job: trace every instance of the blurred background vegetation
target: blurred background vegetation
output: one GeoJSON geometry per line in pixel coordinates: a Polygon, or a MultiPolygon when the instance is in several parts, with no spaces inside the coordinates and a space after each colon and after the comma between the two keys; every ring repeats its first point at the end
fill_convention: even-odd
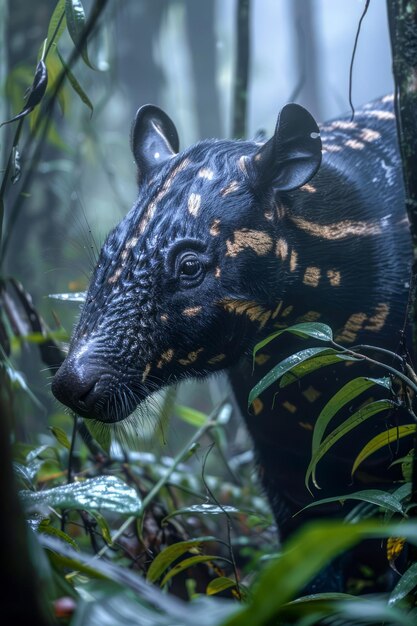
{"type": "MultiPolygon", "coordinates": [[[[0,122],[20,113],[39,60],[44,54],[49,77],[46,98],[23,120],[18,143],[12,151],[18,121],[0,128],[4,210],[1,277],[20,281],[58,343],[68,341],[80,304],[61,295],[84,292],[98,252],[109,229],[123,217],[136,198],[135,168],[129,146],[130,124],[138,107],[149,102],[164,108],[176,123],[183,148],[205,137],[233,137],[233,95],[236,66],[236,0],[126,0],[110,1],[0,0],[0,122]],[[74,51],[74,39],[63,23],[59,41],[49,48],[51,16],[61,14],[66,8],[84,8],[87,20],[99,6],[102,10],[84,53],[74,61],[59,92],[57,106],[48,109],[48,101],[74,51]]],[[[231,399],[225,375],[200,383],[188,383],[159,398],[142,430],[110,448],[107,436],[96,432],[99,447],[84,434],[83,442],[72,440],[73,418],[52,398],[49,388],[51,369],[38,349],[39,337],[18,326],[8,329],[7,380],[1,379],[13,435],[13,452],[25,508],[38,511],[28,517],[48,548],[49,565],[42,560],[33,545],[28,548],[48,587],[47,600],[55,609],[41,624],[53,619],[76,624],[191,624],[204,613],[208,624],[228,623],[229,607],[202,604],[185,616],[182,608],[156,596],[157,613],[152,613],[146,593],[128,576],[130,568],[146,572],[150,581],[157,581],[191,547],[194,558],[203,557],[197,544],[170,556],[150,571],[152,559],[173,543],[203,536],[215,536],[214,554],[225,560],[225,570],[202,558],[204,568],[169,582],[171,591],[182,598],[193,598],[196,592],[212,594],[226,590],[232,598],[244,597],[256,564],[271,561],[271,546],[277,541],[271,515],[253,474],[251,445],[231,399]],[[134,488],[136,496],[120,487],[104,518],[91,501],[81,513],[83,493],[64,492],[49,494],[40,513],[32,496],[74,480],[90,479],[87,495],[92,498],[114,478],[134,488]],[[70,547],[107,555],[128,572],[124,575],[98,564],[85,566],[52,543],[57,537],[70,547]],[[137,600],[116,585],[144,594],[138,618],[137,600]],[[141,496],[148,506],[146,517],[139,516],[135,497],[141,496]],[[209,504],[216,515],[203,515],[209,504]],[[239,586],[233,577],[238,573],[244,584],[239,586]],[[171,513],[170,523],[162,522],[171,513]]],[[[252,138],[260,129],[271,135],[279,109],[288,101],[300,102],[322,122],[349,110],[349,70],[356,31],[365,3],[360,0],[259,0],[251,3],[246,135],[252,138]]],[[[386,3],[372,2],[360,35],[353,75],[353,102],[358,106],[393,90],[386,3]]],[[[290,579],[295,560],[281,564],[283,580],[292,580],[276,601],[283,606],[338,549],[323,549],[334,528],[324,527],[320,535],[309,535],[302,547],[296,546],[298,573],[290,579]],[[310,570],[299,565],[311,549],[310,570]]],[[[267,624],[271,618],[265,596],[254,594],[251,608],[233,624],[267,624]]],[[[288,620],[314,624],[327,609],[318,603],[309,618],[290,610],[288,620]]],[[[364,615],[378,617],[379,606],[362,605],[364,615]]],[[[398,615],[387,610],[382,616],[388,623],[397,623],[398,615]]],[[[13,297],[2,299],[2,306],[18,301],[13,297]]],[[[371,527],[353,532],[378,534],[371,527]]],[[[22,320],[19,311],[7,319],[22,320]]]]}

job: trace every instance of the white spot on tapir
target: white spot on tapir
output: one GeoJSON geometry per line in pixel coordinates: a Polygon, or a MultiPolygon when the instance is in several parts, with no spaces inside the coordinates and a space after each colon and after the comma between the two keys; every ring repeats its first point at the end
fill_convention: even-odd
{"type": "Polygon", "coordinates": [[[387,215],[382,217],[381,220],[381,225],[384,229],[385,228],[388,226],[389,226],[389,222],[392,215],[393,214],[389,214],[387,215]]]}
{"type": "Polygon", "coordinates": [[[154,158],[156,159],[159,159],[160,158],[160,154],[161,153],[157,152],[154,154],[154,158]]]}
{"type": "Polygon", "coordinates": [[[381,162],[381,166],[383,169],[385,173],[385,177],[387,182],[389,186],[393,186],[394,182],[395,171],[392,165],[387,165],[385,161],[382,158],[381,162]]]}

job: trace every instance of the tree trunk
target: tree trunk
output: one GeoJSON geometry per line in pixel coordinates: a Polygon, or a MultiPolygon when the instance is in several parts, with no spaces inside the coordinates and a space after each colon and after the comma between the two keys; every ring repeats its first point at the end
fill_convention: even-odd
{"type": "MultiPolygon", "coordinates": [[[[403,167],[403,172],[406,196],[406,205],[410,223],[414,248],[415,252],[417,248],[417,0],[387,0],[387,5],[393,61],[393,69],[395,84],[395,101],[398,135],[403,167]]],[[[417,270],[417,264],[415,260],[413,270],[410,313],[413,319],[414,351],[416,354],[417,314],[415,293],[417,270]]],[[[412,501],[417,503],[417,435],[414,442],[414,458],[412,478],[412,501]]]]}
{"type": "Polygon", "coordinates": [[[237,36],[234,89],[233,108],[233,127],[232,134],[234,138],[246,138],[247,130],[247,101],[250,52],[250,0],[238,0],[236,11],[237,36]]]}

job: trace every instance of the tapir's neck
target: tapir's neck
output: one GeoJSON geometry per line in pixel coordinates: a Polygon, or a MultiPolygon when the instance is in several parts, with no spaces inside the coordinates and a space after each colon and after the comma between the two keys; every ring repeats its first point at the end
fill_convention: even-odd
{"type": "MultiPolygon", "coordinates": [[[[403,261],[392,257],[389,246],[395,237],[396,245],[403,239],[406,253],[409,245],[408,226],[398,208],[387,215],[381,212],[381,194],[390,195],[401,193],[401,180],[398,185],[378,189],[371,195],[354,179],[350,178],[339,168],[324,162],[323,167],[310,184],[276,199],[277,222],[273,225],[276,257],[279,263],[274,305],[261,330],[264,335],[286,326],[303,321],[318,321],[328,324],[340,341],[349,344],[356,342],[359,336],[368,335],[372,341],[382,331],[387,334],[402,327],[408,288],[403,279],[407,274],[408,254],[403,261]]],[[[397,197],[392,206],[401,207],[397,197]]],[[[389,207],[389,198],[384,197],[384,205],[389,207]]]]}

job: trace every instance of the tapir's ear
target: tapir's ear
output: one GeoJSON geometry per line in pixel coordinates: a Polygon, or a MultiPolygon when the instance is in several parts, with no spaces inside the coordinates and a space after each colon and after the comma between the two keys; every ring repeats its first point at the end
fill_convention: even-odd
{"type": "Polygon", "coordinates": [[[309,112],[301,106],[296,104],[287,104],[281,111],[278,117],[274,136],[258,150],[252,160],[255,173],[255,184],[259,186],[267,185],[282,191],[288,191],[298,188],[310,180],[317,171],[321,162],[321,141],[317,124],[309,112]]]}
{"type": "Polygon", "coordinates": [[[131,147],[139,172],[140,177],[147,174],[154,166],[162,163],[178,152],[179,148],[179,141],[177,131],[175,126],[171,119],[160,109],[153,105],[144,105],[138,110],[133,123],[131,133],[131,147]]]}

